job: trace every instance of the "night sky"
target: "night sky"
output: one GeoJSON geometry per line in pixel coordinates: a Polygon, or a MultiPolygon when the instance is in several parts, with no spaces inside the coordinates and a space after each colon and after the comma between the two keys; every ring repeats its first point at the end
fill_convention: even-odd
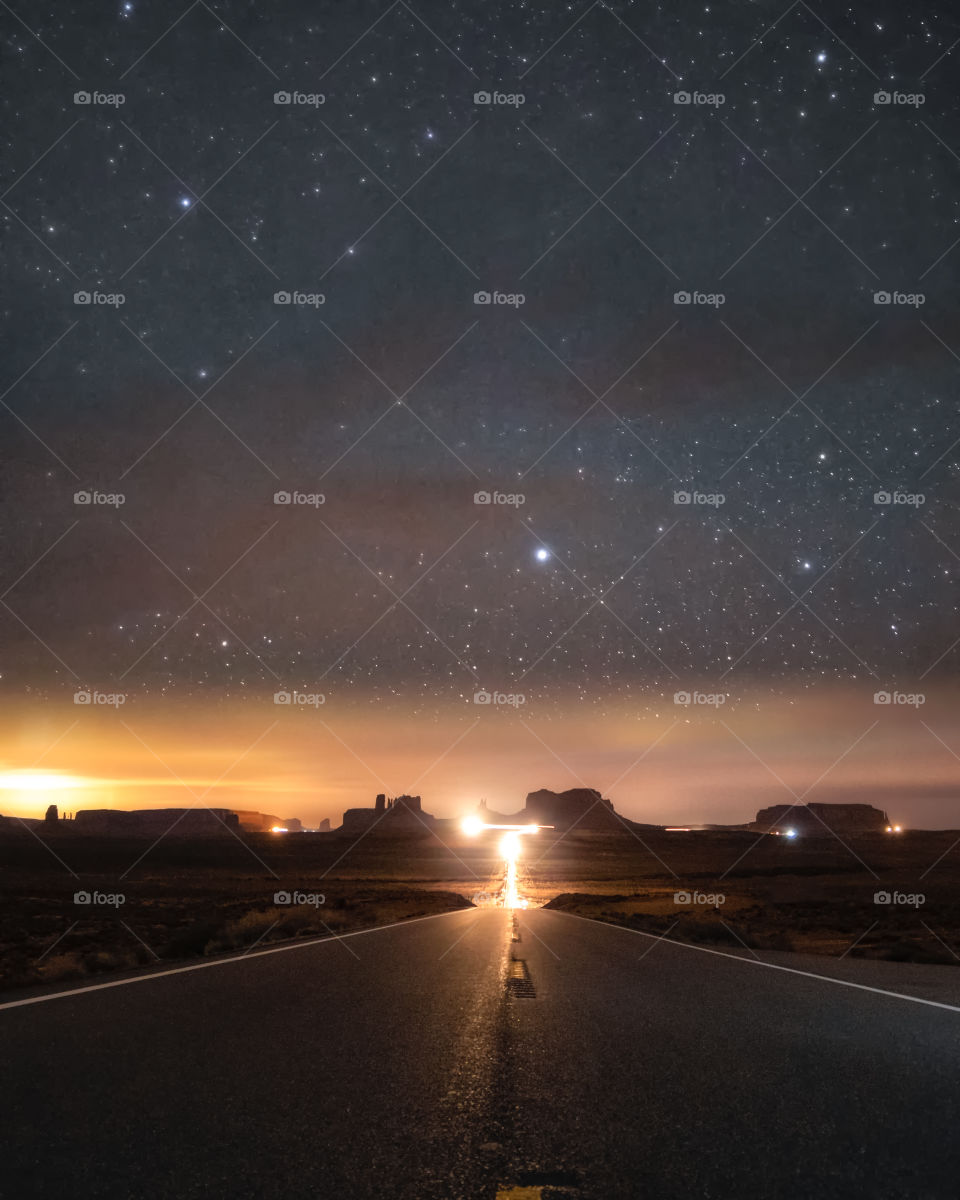
{"type": "MultiPolygon", "coordinates": [[[[87,770],[92,726],[154,746],[135,776],[158,758],[149,728],[171,729],[162,760],[198,736],[198,713],[245,722],[234,746],[197,775],[208,782],[278,720],[291,758],[300,739],[335,808],[336,786],[384,790],[323,758],[344,746],[396,793],[411,782],[344,733],[382,715],[423,733],[422,772],[479,721],[535,725],[509,784],[479,777],[493,803],[542,785],[577,785],[557,764],[637,721],[632,760],[675,722],[730,723],[761,760],[776,752],[754,725],[765,704],[827,712],[836,744],[811,756],[809,783],[877,720],[876,744],[908,738],[916,763],[932,756],[954,777],[960,474],[958,267],[960,260],[960,18],[945,4],[429,4],[131,3],[13,4],[0,15],[6,56],[2,215],[6,234],[0,484],[0,692],[11,731],[0,750],[6,768],[25,769],[70,726],[55,767],[87,770]],[[699,688],[728,697],[723,713],[675,704],[674,693],[699,688]],[[324,694],[323,710],[290,711],[272,701],[279,690],[324,694]],[[122,713],[73,705],[77,690],[125,694],[122,713]],[[877,690],[925,694],[923,708],[873,705],[877,690]],[[482,691],[524,695],[523,707],[474,704],[482,691]],[[481,492],[523,495],[523,504],[476,504],[481,492]],[[275,504],[276,492],[323,497],[323,503],[275,504]],[[277,293],[323,297],[323,303],[276,303],[277,293]],[[522,303],[476,303],[476,293],[522,298],[522,303]],[[844,725],[845,695],[867,705],[844,725]],[[576,717],[577,742],[553,726],[576,717]],[[678,504],[678,492],[724,501],[678,504]],[[524,102],[478,103],[477,92],[524,102]]],[[[643,777],[616,803],[642,817],[643,777]]],[[[941,781],[927,824],[948,821],[941,781]]],[[[601,753],[586,783],[605,788],[601,753]]],[[[728,795],[727,820],[748,817],[728,795]]]]}

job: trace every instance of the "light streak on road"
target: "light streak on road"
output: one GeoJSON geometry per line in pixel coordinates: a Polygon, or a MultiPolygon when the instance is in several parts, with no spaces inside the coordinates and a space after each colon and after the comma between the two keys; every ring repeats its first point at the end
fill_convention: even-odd
{"type": "Polygon", "coordinates": [[[505,831],[498,847],[505,860],[504,881],[501,893],[501,903],[504,908],[515,909],[526,909],[530,902],[520,894],[518,883],[518,862],[522,846],[522,835],[534,835],[540,832],[540,828],[553,828],[553,826],[540,826],[536,824],[507,824],[487,823],[476,817],[466,817],[461,824],[462,832],[468,836],[476,836],[486,830],[500,830],[505,831]]]}
{"type": "Polygon", "coordinates": [[[503,890],[503,907],[511,909],[524,908],[528,907],[528,901],[520,895],[518,888],[518,872],[517,861],[520,855],[521,843],[518,834],[514,832],[507,832],[500,842],[500,850],[504,857],[506,866],[503,890]]]}

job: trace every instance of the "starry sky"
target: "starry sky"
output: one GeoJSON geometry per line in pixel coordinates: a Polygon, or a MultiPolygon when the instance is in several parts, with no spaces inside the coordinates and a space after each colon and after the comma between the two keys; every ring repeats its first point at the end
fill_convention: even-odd
{"type": "MultiPolygon", "coordinates": [[[[0,388],[0,769],[83,781],[82,802],[183,804],[199,792],[314,819],[418,783],[427,809],[449,816],[481,795],[509,811],[534,787],[599,786],[637,820],[747,820],[751,809],[814,785],[842,759],[842,798],[871,798],[922,825],[956,825],[956,714],[960,329],[960,103],[951,84],[960,52],[960,17],[945,4],[575,3],[128,3],[4,5],[4,368],[0,388]],[[875,703],[875,692],[923,697],[922,703],[875,703]],[[275,703],[277,692],[323,699],[275,703]]],[[[37,807],[8,781],[0,812],[37,807]]]]}

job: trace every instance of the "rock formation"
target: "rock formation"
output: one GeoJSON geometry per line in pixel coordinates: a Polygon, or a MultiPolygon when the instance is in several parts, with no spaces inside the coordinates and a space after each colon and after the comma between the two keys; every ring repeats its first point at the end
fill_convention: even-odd
{"type": "Polygon", "coordinates": [[[554,825],[559,831],[575,827],[580,830],[623,831],[623,824],[616,814],[612,802],[602,797],[600,792],[591,788],[575,788],[559,793],[543,789],[528,794],[521,819],[535,824],[554,825]]]}
{"type": "Polygon", "coordinates": [[[844,833],[883,832],[889,823],[886,812],[867,804],[821,803],[811,803],[807,805],[794,805],[778,804],[759,810],[755,819],[747,828],[761,832],[782,831],[791,828],[802,834],[827,836],[829,831],[844,833]]]}

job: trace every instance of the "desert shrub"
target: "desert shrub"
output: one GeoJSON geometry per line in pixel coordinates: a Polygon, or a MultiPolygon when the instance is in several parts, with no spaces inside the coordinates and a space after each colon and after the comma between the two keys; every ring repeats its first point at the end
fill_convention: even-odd
{"type": "Polygon", "coordinates": [[[137,965],[139,961],[137,954],[106,951],[95,951],[83,954],[82,965],[85,971],[91,973],[106,971],[128,969],[137,965]]]}
{"type": "Polygon", "coordinates": [[[44,982],[57,982],[82,977],[86,972],[80,955],[75,952],[68,952],[49,956],[38,968],[38,972],[44,982]]]}
{"type": "MultiPolygon", "coordinates": [[[[318,922],[312,908],[302,907],[284,912],[275,931],[278,936],[299,936],[321,927],[318,922]]],[[[278,914],[274,914],[275,919],[278,914]]]]}
{"type": "Polygon", "coordinates": [[[751,933],[745,930],[735,930],[722,923],[715,923],[711,922],[690,926],[684,931],[684,935],[691,941],[715,944],[742,948],[747,947],[753,949],[756,945],[756,940],[751,933]]]}
{"type": "Polygon", "coordinates": [[[189,925],[177,931],[162,950],[161,957],[166,958],[184,958],[203,954],[207,945],[218,934],[219,926],[205,922],[198,922],[189,925]]]}
{"type": "Polygon", "coordinates": [[[265,938],[272,928],[274,933],[278,933],[285,919],[292,915],[288,910],[269,909],[267,910],[252,910],[241,917],[229,922],[210,939],[204,949],[204,954],[216,954],[248,946],[265,938]]]}

